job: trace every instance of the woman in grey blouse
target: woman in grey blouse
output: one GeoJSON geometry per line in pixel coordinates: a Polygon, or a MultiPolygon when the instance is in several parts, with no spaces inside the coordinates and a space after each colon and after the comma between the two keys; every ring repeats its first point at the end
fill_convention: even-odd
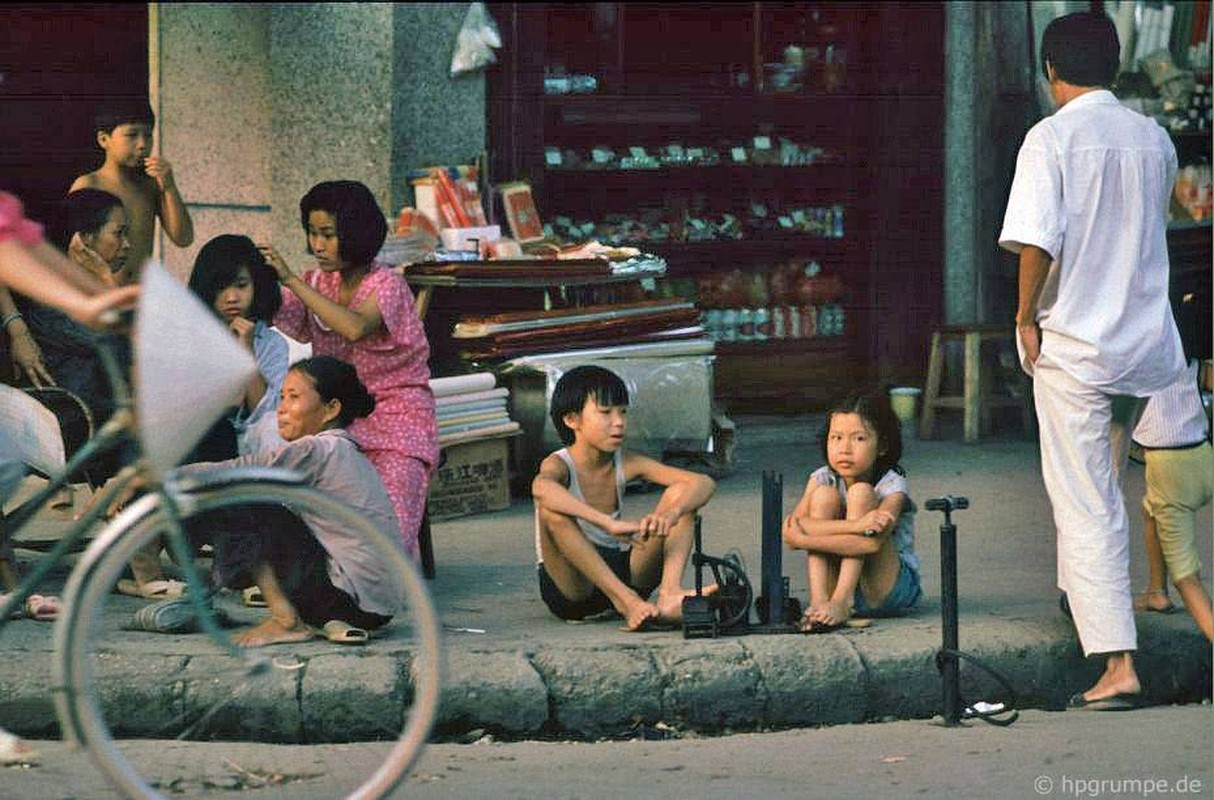
{"type": "MultiPolygon", "coordinates": [[[[331,521],[305,513],[302,519],[284,508],[256,508],[257,524],[216,533],[213,539],[216,555],[213,570],[217,584],[237,589],[256,583],[264,597],[270,614],[262,623],[233,635],[238,644],[248,647],[301,641],[318,635],[318,629],[333,640],[359,644],[367,639],[367,631],[383,626],[401,606],[401,582],[376,554],[375,547],[331,521]]],[[[283,380],[277,415],[279,432],[288,444],[272,455],[252,454],[221,462],[194,464],[180,468],[183,475],[228,467],[258,465],[281,467],[304,475],[305,482],[347,502],[383,530],[391,541],[400,542],[395,513],[377,472],[344,427],[354,419],[369,414],[376,402],[356,376],[354,367],[336,358],[321,355],[294,363],[283,380]]]]}

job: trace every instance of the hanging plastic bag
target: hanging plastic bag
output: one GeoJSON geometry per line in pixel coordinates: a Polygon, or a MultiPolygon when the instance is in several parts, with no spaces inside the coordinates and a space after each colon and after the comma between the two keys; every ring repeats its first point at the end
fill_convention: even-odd
{"type": "Polygon", "coordinates": [[[472,2],[469,7],[458,35],[449,73],[453,77],[479,69],[497,62],[493,50],[501,47],[500,34],[495,22],[482,2],[472,2]]]}

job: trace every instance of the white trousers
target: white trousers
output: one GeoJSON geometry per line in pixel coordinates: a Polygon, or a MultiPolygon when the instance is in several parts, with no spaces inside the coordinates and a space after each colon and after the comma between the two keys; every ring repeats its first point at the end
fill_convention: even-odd
{"type": "Polygon", "coordinates": [[[1042,354],[1034,365],[1034,394],[1039,427],[1043,479],[1051,502],[1057,533],[1057,585],[1065,592],[1085,655],[1137,650],[1137,643],[1129,573],[1129,521],[1121,488],[1121,475],[1128,456],[1130,437],[1145,404],[1145,399],[1105,394],[1074,379],[1042,354]]]}

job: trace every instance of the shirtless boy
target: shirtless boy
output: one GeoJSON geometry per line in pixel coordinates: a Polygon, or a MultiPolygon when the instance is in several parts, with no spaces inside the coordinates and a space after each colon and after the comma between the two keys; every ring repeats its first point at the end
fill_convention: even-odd
{"type": "Polygon", "coordinates": [[[68,189],[94,188],[109,192],[122,200],[127,214],[130,249],[125,264],[116,276],[118,286],[137,282],[144,263],[152,254],[155,219],[158,215],[170,241],[180,247],[187,247],[193,242],[194,232],[191,218],[176,185],[172,167],[164,157],[152,155],[154,115],[147,103],[128,103],[103,110],[97,115],[95,123],[96,141],[105,154],[105,161],[99,169],[78,177],[68,189]]]}
{"type": "Polygon", "coordinates": [[[537,569],[541,596],[554,615],[566,620],[584,619],[613,607],[624,617],[627,630],[637,631],[653,624],[672,625],[682,622],[682,599],[692,592],[682,587],[682,575],[693,545],[694,515],[716,491],[712,478],[663,464],[644,455],[623,450],[629,397],[624,381],[608,370],[595,366],[579,366],[562,375],[553,392],[550,416],[565,447],[544,459],[531,487],[536,509],[537,569]],[[637,519],[623,517],[624,486],[637,477],[665,487],[653,511],[637,519]],[[656,602],[648,599],[656,587],[656,602]]]}

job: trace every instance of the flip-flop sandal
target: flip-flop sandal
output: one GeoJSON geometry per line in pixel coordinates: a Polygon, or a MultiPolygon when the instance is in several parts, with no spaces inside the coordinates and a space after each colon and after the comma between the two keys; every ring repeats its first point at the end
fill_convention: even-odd
{"type": "Polygon", "coordinates": [[[844,627],[855,629],[861,629],[871,627],[873,623],[872,619],[868,618],[860,618],[852,617],[843,623],[844,627]]]}
{"type": "Polygon", "coordinates": [[[267,603],[261,590],[258,586],[251,586],[242,590],[242,598],[245,606],[250,607],[262,608],[267,607],[267,603]]]}
{"type": "Polygon", "coordinates": [[[149,632],[171,634],[192,632],[198,628],[196,614],[191,600],[184,598],[164,600],[141,607],[133,615],[130,629],[149,632]]]}
{"type": "Polygon", "coordinates": [[[1167,596],[1164,591],[1156,590],[1144,590],[1135,597],[1133,604],[1133,610],[1137,612],[1147,612],[1165,614],[1172,614],[1177,611],[1177,607],[1167,596]],[[1157,608],[1148,604],[1147,598],[1151,596],[1162,596],[1168,599],[1167,605],[1161,608],[1157,608]]]}
{"type": "Polygon", "coordinates": [[[40,756],[35,749],[19,737],[0,727],[0,766],[24,765],[37,763],[40,756]]]}
{"type": "Polygon", "coordinates": [[[1120,711],[1131,710],[1141,707],[1142,703],[1141,696],[1137,694],[1130,694],[1120,693],[1104,698],[1093,700],[1087,700],[1081,692],[1073,695],[1068,699],[1067,710],[1110,711],[1120,711]]]}
{"type": "Polygon", "coordinates": [[[351,645],[363,645],[367,643],[370,637],[368,631],[351,625],[343,620],[336,620],[327,621],[320,631],[320,635],[332,643],[351,645]]]}
{"type": "Polygon", "coordinates": [[[134,580],[128,579],[120,579],[115,586],[120,594],[152,600],[170,600],[180,598],[185,592],[188,585],[184,582],[171,579],[162,579],[149,581],[141,586],[134,580]]]}
{"type": "Polygon", "coordinates": [[[24,615],[28,618],[39,621],[52,621],[56,620],[61,610],[61,602],[57,597],[49,595],[33,594],[26,599],[23,607],[24,615]]]}

